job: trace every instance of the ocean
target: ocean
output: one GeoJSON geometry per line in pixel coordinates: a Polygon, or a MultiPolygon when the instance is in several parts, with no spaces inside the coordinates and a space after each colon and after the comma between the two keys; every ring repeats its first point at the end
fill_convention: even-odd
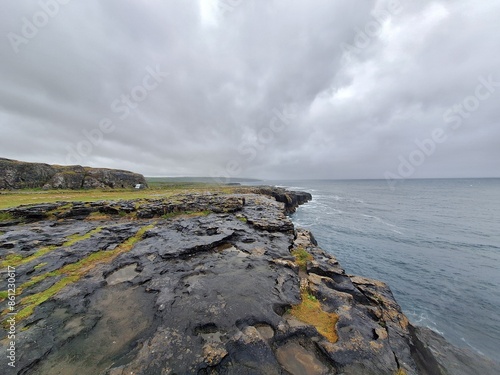
{"type": "Polygon", "coordinates": [[[500,179],[424,179],[403,181],[392,192],[384,180],[314,181],[266,181],[266,183],[311,192],[313,200],[299,208],[291,218],[296,225],[311,230],[322,249],[336,256],[347,273],[383,280],[390,286],[397,300],[412,323],[433,329],[458,346],[469,348],[497,360],[500,346],[500,179]]]}

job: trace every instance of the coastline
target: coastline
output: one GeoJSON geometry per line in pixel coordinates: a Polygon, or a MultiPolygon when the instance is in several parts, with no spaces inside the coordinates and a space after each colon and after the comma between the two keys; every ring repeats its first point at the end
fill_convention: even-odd
{"type": "Polygon", "coordinates": [[[254,186],[234,194],[190,194],[161,200],[78,203],[65,202],[12,209],[14,220],[4,225],[0,239],[2,260],[15,266],[22,292],[18,299],[25,316],[19,323],[18,373],[50,373],[59,368],[81,368],[83,360],[92,362],[86,371],[116,375],[133,372],[137,374],[177,373],[182,374],[252,373],[331,374],[449,374],[495,373],[495,364],[471,352],[448,345],[438,334],[410,325],[387,286],[379,281],[346,274],[336,259],[319,248],[311,233],[294,227],[287,214],[311,198],[307,194],[254,186]],[[300,307],[316,309],[320,318],[325,313],[335,315],[335,337],[323,332],[319,321],[304,322],[297,318],[300,307]],[[94,341],[102,344],[100,365],[95,364],[95,346],[94,341]],[[81,350],[83,358],[68,364],[64,358],[81,350]],[[22,259],[9,256],[17,252],[24,252],[22,259]]]}

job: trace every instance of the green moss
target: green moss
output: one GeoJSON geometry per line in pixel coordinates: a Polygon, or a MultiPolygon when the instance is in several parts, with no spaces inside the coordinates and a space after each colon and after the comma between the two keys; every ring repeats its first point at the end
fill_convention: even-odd
{"type": "Polygon", "coordinates": [[[104,214],[100,212],[92,212],[87,216],[85,220],[88,221],[107,220],[111,219],[110,215],[104,214]]]}
{"type": "Polygon", "coordinates": [[[56,283],[51,287],[42,292],[34,294],[24,298],[20,302],[20,304],[26,306],[20,310],[16,317],[16,319],[18,322],[30,316],[34,311],[36,307],[49,299],[66,286],[78,280],[78,278],[73,276],[64,278],[56,283]]]}
{"type": "Polygon", "coordinates": [[[313,259],[312,255],[307,252],[304,248],[300,247],[299,247],[292,251],[292,255],[295,257],[297,265],[303,270],[305,271],[306,269],[307,262],[313,260],[313,259]]]}
{"type": "Polygon", "coordinates": [[[88,239],[93,235],[98,233],[102,231],[103,227],[98,227],[88,232],[83,235],[75,234],[68,237],[67,236],[67,241],[61,246],[65,247],[69,247],[73,245],[78,242],[88,239]]]}
{"type": "MultiPolygon", "coordinates": [[[[28,263],[60,247],[53,245],[49,246],[43,247],[30,256],[24,258],[17,254],[11,254],[6,257],[0,264],[0,268],[11,266],[15,267],[24,264],[28,263]]],[[[93,235],[101,231],[103,227],[98,227],[88,232],[83,235],[76,234],[70,236],[66,238],[66,242],[63,243],[62,247],[68,247],[73,245],[78,242],[82,241],[89,238],[93,235]]]]}
{"type": "Polygon", "coordinates": [[[194,217],[203,216],[207,216],[212,212],[208,210],[204,211],[181,211],[168,213],[160,217],[164,219],[169,219],[181,216],[194,217]]]}
{"type": "Polygon", "coordinates": [[[247,223],[248,221],[249,220],[245,217],[237,217],[238,220],[244,223],[247,223]]]}
{"type": "Polygon", "coordinates": [[[49,277],[53,277],[58,275],[57,271],[53,271],[40,275],[36,276],[31,279],[27,282],[21,285],[18,289],[19,293],[21,293],[28,288],[44,280],[49,277]]]}
{"type": "Polygon", "coordinates": [[[315,327],[319,333],[332,343],[336,342],[338,338],[335,326],[338,320],[338,315],[334,313],[330,313],[326,312],[322,309],[321,304],[314,295],[311,294],[310,291],[303,291],[301,294],[301,303],[292,307],[290,312],[293,316],[302,321],[315,327]]]}
{"type": "MultiPolygon", "coordinates": [[[[99,264],[111,261],[121,254],[130,251],[136,243],[140,241],[146,231],[153,228],[154,224],[140,228],[135,235],[129,238],[111,251],[101,251],[95,252],[75,263],[67,265],[59,269],[33,278],[19,287],[19,293],[36,284],[50,277],[64,276],[51,287],[43,291],[21,299],[20,304],[22,308],[17,315],[17,322],[25,319],[31,315],[36,307],[49,299],[66,286],[79,280],[91,270],[99,264]]],[[[99,228],[95,228],[92,232],[96,233],[99,228]]],[[[79,237],[78,238],[86,237],[89,233],[79,237]]],[[[3,317],[7,311],[4,311],[2,314],[3,317]]]]}
{"type": "Polygon", "coordinates": [[[5,300],[8,296],[8,292],[6,291],[0,291],[0,300],[5,300]]]}
{"type": "Polygon", "coordinates": [[[15,254],[10,254],[5,257],[5,259],[0,264],[0,268],[3,268],[10,265],[11,266],[15,267],[18,263],[19,262],[23,260],[23,258],[21,255],[15,254]]]}
{"type": "Polygon", "coordinates": [[[8,212],[2,211],[4,212],[0,212],[0,222],[4,222],[13,220],[14,219],[13,215],[8,212]]]}
{"type": "Polygon", "coordinates": [[[35,270],[39,269],[45,266],[46,265],[48,264],[46,262],[42,262],[44,263],[41,263],[34,267],[35,270]]]}
{"type": "Polygon", "coordinates": [[[72,209],[73,205],[72,203],[68,203],[66,204],[61,206],[53,210],[47,212],[49,220],[50,219],[54,220],[58,217],[57,216],[68,212],[72,209]]]}

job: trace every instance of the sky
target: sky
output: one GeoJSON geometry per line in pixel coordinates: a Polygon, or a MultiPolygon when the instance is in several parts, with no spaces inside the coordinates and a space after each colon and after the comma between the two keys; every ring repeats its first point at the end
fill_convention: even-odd
{"type": "Polygon", "coordinates": [[[310,0],[98,0],[3,1],[0,22],[0,157],[53,164],[74,164],[131,170],[149,176],[252,177],[266,179],[335,179],[370,178],[397,181],[409,178],[500,177],[500,47],[500,0],[418,0],[310,0]]]}

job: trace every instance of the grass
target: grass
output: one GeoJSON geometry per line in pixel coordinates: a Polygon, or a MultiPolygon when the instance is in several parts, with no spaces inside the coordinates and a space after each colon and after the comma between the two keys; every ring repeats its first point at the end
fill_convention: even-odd
{"type": "Polygon", "coordinates": [[[88,239],[92,237],[92,235],[96,234],[102,231],[103,227],[98,227],[88,232],[83,235],[75,234],[68,237],[67,236],[67,241],[61,246],[63,247],[69,247],[73,245],[78,242],[88,239]]]}
{"type": "Polygon", "coordinates": [[[26,297],[21,300],[21,304],[26,306],[20,310],[16,316],[16,321],[19,322],[25,319],[31,315],[36,307],[49,299],[62,289],[69,284],[74,282],[79,279],[75,277],[66,277],[59,281],[51,287],[42,292],[26,297]]]}
{"type": "Polygon", "coordinates": [[[5,212],[0,212],[0,222],[4,222],[13,220],[14,218],[11,213],[5,212]]]}
{"type": "MultiPolygon", "coordinates": [[[[55,219],[57,214],[68,213],[73,206],[71,203],[68,203],[55,209],[47,212],[50,218],[51,218],[55,219]]],[[[0,197],[1,199],[1,194],[0,197]]]]}
{"type": "Polygon", "coordinates": [[[186,217],[208,216],[213,211],[206,210],[204,211],[185,211],[173,212],[162,215],[161,218],[165,219],[169,219],[181,216],[186,217]]]}
{"type": "Polygon", "coordinates": [[[306,290],[301,292],[301,303],[292,307],[290,310],[290,314],[300,320],[315,327],[319,333],[329,341],[333,343],[337,342],[338,338],[335,326],[338,320],[338,315],[334,313],[330,313],[326,312],[322,309],[321,304],[316,297],[306,290]]]}
{"type": "MultiPolygon", "coordinates": [[[[137,242],[140,241],[146,231],[153,228],[154,224],[140,228],[136,234],[123,242],[112,251],[101,251],[95,252],[75,263],[69,264],[57,270],[41,275],[35,277],[18,288],[20,294],[24,290],[50,277],[62,276],[62,279],[58,281],[51,287],[41,292],[25,297],[20,300],[20,306],[23,306],[16,316],[18,322],[32,315],[36,307],[48,300],[68,285],[76,282],[99,264],[108,263],[121,254],[130,251],[137,242]]],[[[3,317],[7,311],[4,311],[2,314],[3,317]]]]}
{"type": "Polygon", "coordinates": [[[307,252],[304,248],[300,247],[299,247],[292,251],[292,254],[295,258],[296,262],[300,269],[305,271],[306,269],[307,262],[313,260],[313,256],[307,252]]]}
{"type": "Polygon", "coordinates": [[[102,227],[98,227],[82,235],[76,234],[67,237],[63,245],[59,247],[54,245],[43,247],[30,256],[26,257],[25,258],[17,254],[9,254],[0,264],[0,268],[4,268],[8,266],[16,267],[20,265],[28,263],[56,249],[64,247],[69,247],[81,241],[88,239],[93,235],[100,232],[102,229],[102,227]]]}
{"type": "Polygon", "coordinates": [[[98,212],[92,212],[84,219],[87,221],[93,221],[110,220],[112,216],[98,212]]]}
{"type": "Polygon", "coordinates": [[[141,190],[137,189],[114,189],[104,190],[100,189],[84,190],[51,190],[29,189],[6,191],[0,192],[0,209],[10,208],[22,205],[45,203],[51,203],[61,201],[68,201],[91,202],[103,200],[121,200],[150,199],[167,198],[180,193],[200,193],[208,191],[222,193],[231,193],[238,189],[238,187],[213,184],[200,183],[160,182],[149,182],[150,188],[141,190]]]}

